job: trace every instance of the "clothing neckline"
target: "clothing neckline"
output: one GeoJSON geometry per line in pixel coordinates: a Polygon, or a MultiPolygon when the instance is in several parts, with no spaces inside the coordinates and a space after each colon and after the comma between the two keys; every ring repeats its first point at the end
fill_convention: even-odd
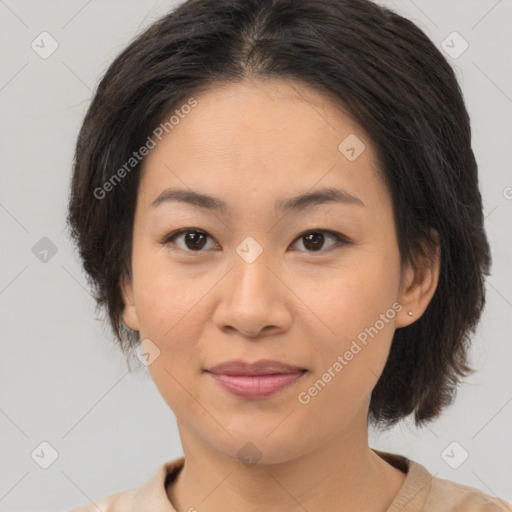
{"type": "Polygon", "coordinates": [[[421,506],[418,510],[421,510],[427,499],[428,494],[430,493],[433,477],[430,473],[424,466],[401,455],[382,451],[373,448],[369,448],[384,460],[396,468],[406,473],[406,477],[403,483],[391,504],[385,512],[395,512],[401,510],[410,505],[421,506]]]}
{"type": "MultiPolygon", "coordinates": [[[[403,509],[407,505],[424,505],[431,488],[432,476],[425,467],[418,463],[411,460],[404,456],[370,448],[371,450],[388,463],[406,474],[405,480],[399,490],[386,512],[396,512],[403,509]]],[[[173,483],[184,466],[185,460],[185,456],[163,463],[155,477],[155,483],[160,486],[160,493],[162,491],[169,505],[168,512],[175,512],[175,508],[168,498],[167,487],[173,483]]]]}

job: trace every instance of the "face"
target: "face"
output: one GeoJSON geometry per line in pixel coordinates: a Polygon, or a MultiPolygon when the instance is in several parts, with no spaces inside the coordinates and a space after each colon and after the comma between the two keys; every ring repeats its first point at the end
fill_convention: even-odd
{"type": "Polygon", "coordinates": [[[152,361],[148,368],[160,393],[176,415],[182,438],[234,458],[251,451],[263,462],[287,461],[320,448],[337,436],[361,434],[365,428],[370,395],[385,364],[395,328],[409,322],[403,301],[411,301],[408,274],[402,277],[390,195],[375,167],[375,155],[366,133],[325,96],[297,82],[280,80],[231,84],[209,90],[194,98],[197,103],[147,155],[139,186],[133,235],[131,280],[124,283],[124,322],[139,333],[152,361]],[[267,377],[229,376],[207,372],[216,365],[236,360],[248,362],[271,360],[290,365],[294,370],[266,369],[267,377]],[[202,200],[191,193],[216,197],[215,201],[202,200]],[[185,192],[190,195],[166,194],[168,190],[185,192]]]}

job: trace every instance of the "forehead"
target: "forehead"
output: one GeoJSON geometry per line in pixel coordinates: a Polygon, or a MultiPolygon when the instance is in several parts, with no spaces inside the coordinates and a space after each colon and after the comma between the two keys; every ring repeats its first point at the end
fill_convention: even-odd
{"type": "Polygon", "coordinates": [[[372,179],[379,188],[372,146],[364,130],[342,110],[341,106],[326,94],[299,82],[280,80],[256,80],[218,85],[193,97],[196,103],[194,107],[183,111],[170,131],[166,133],[146,157],[140,184],[141,191],[150,201],[166,186],[179,185],[183,188],[206,189],[250,196],[251,192],[261,188],[283,192],[314,187],[316,183],[326,186],[342,186],[357,195],[356,189],[370,187],[372,179]]]}

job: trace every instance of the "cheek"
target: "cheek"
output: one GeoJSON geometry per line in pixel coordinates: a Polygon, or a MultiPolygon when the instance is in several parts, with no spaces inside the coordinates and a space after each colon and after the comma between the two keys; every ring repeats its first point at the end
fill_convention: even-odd
{"type": "MultiPolygon", "coordinates": [[[[307,305],[317,316],[317,336],[310,336],[312,352],[318,355],[318,365],[308,384],[313,384],[320,378],[318,386],[323,398],[317,401],[325,404],[330,400],[337,400],[338,395],[344,395],[346,400],[362,400],[375,385],[386,362],[394,332],[397,312],[401,307],[397,301],[399,276],[399,254],[387,246],[387,253],[381,248],[375,248],[354,252],[354,258],[345,260],[343,268],[332,269],[328,279],[317,281],[314,286],[310,282],[307,305]]],[[[304,293],[307,286],[304,282],[304,293]]]]}
{"type": "Polygon", "coordinates": [[[195,393],[193,382],[197,376],[192,372],[198,370],[198,363],[201,359],[199,342],[203,337],[203,329],[206,312],[202,307],[201,299],[212,285],[203,280],[195,281],[168,270],[155,259],[152,263],[139,266],[137,296],[137,310],[141,339],[149,338],[157,346],[160,353],[148,369],[155,384],[165,401],[177,414],[186,413],[186,409],[195,393]]]}
{"type": "Polygon", "coordinates": [[[184,291],[180,291],[181,280],[177,278],[172,282],[160,279],[156,280],[150,279],[146,282],[147,290],[140,294],[139,313],[141,332],[141,338],[150,338],[158,347],[161,353],[148,368],[155,385],[165,401],[178,417],[186,417],[192,404],[200,400],[195,384],[200,372],[200,363],[203,359],[200,340],[204,338],[203,329],[206,312],[201,306],[200,298],[207,290],[183,287],[184,291]]]}
{"type": "Polygon", "coordinates": [[[171,350],[189,349],[192,341],[198,338],[197,331],[201,324],[197,320],[198,310],[196,306],[211,286],[214,276],[203,278],[172,267],[164,249],[157,249],[148,247],[135,254],[133,264],[134,268],[136,295],[136,307],[142,336],[159,340],[164,351],[171,350]],[[182,340],[183,342],[174,347],[173,340],[182,340]]]}
{"type": "Polygon", "coordinates": [[[189,415],[191,405],[200,401],[197,383],[204,361],[208,360],[207,347],[204,343],[205,329],[209,324],[213,313],[211,302],[212,294],[225,271],[221,268],[212,271],[211,267],[194,265],[174,264],[164,248],[155,247],[148,240],[134,247],[133,262],[136,296],[136,307],[140,330],[141,339],[150,338],[161,352],[148,369],[155,384],[164,399],[178,417],[189,415]]]}
{"type": "MultiPolygon", "coordinates": [[[[399,280],[399,260],[397,252],[386,248],[389,256],[382,256],[386,252],[379,247],[373,248],[354,251],[350,257],[345,259],[342,266],[332,268],[327,271],[323,270],[317,275],[318,279],[308,277],[303,279],[297,293],[306,298],[305,302],[322,322],[318,322],[319,329],[329,335],[327,339],[331,338],[333,342],[327,344],[337,346],[339,340],[350,340],[366,328],[374,325],[393,305],[397,301],[399,280]]],[[[394,322],[386,322],[382,330],[388,335],[392,334],[394,322]]],[[[385,320],[394,319],[396,312],[392,309],[385,320]]]]}

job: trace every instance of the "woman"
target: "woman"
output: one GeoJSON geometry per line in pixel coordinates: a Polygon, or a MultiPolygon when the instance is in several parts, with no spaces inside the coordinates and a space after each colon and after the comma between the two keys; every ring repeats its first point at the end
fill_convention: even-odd
{"type": "Polygon", "coordinates": [[[124,352],[146,364],[157,387],[176,417],[185,457],[164,463],[146,484],[74,510],[78,511],[258,511],[455,511],[512,510],[505,502],[474,488],[434,477],[419,462],[368,447],[368,424],[385,429],[412,414],[418,427],[434,419],[452,402],[457,383],[471,371],[467,363],[468,345],[484,305],[484,278],[491,266],[468,116],[453,70],[432,43],[415,24],[367,0],[189,0],[155,23],[127,47],[108,69],[87,112],[77,145],[69,208],[69,223],[84,264],[124,352]]]}

